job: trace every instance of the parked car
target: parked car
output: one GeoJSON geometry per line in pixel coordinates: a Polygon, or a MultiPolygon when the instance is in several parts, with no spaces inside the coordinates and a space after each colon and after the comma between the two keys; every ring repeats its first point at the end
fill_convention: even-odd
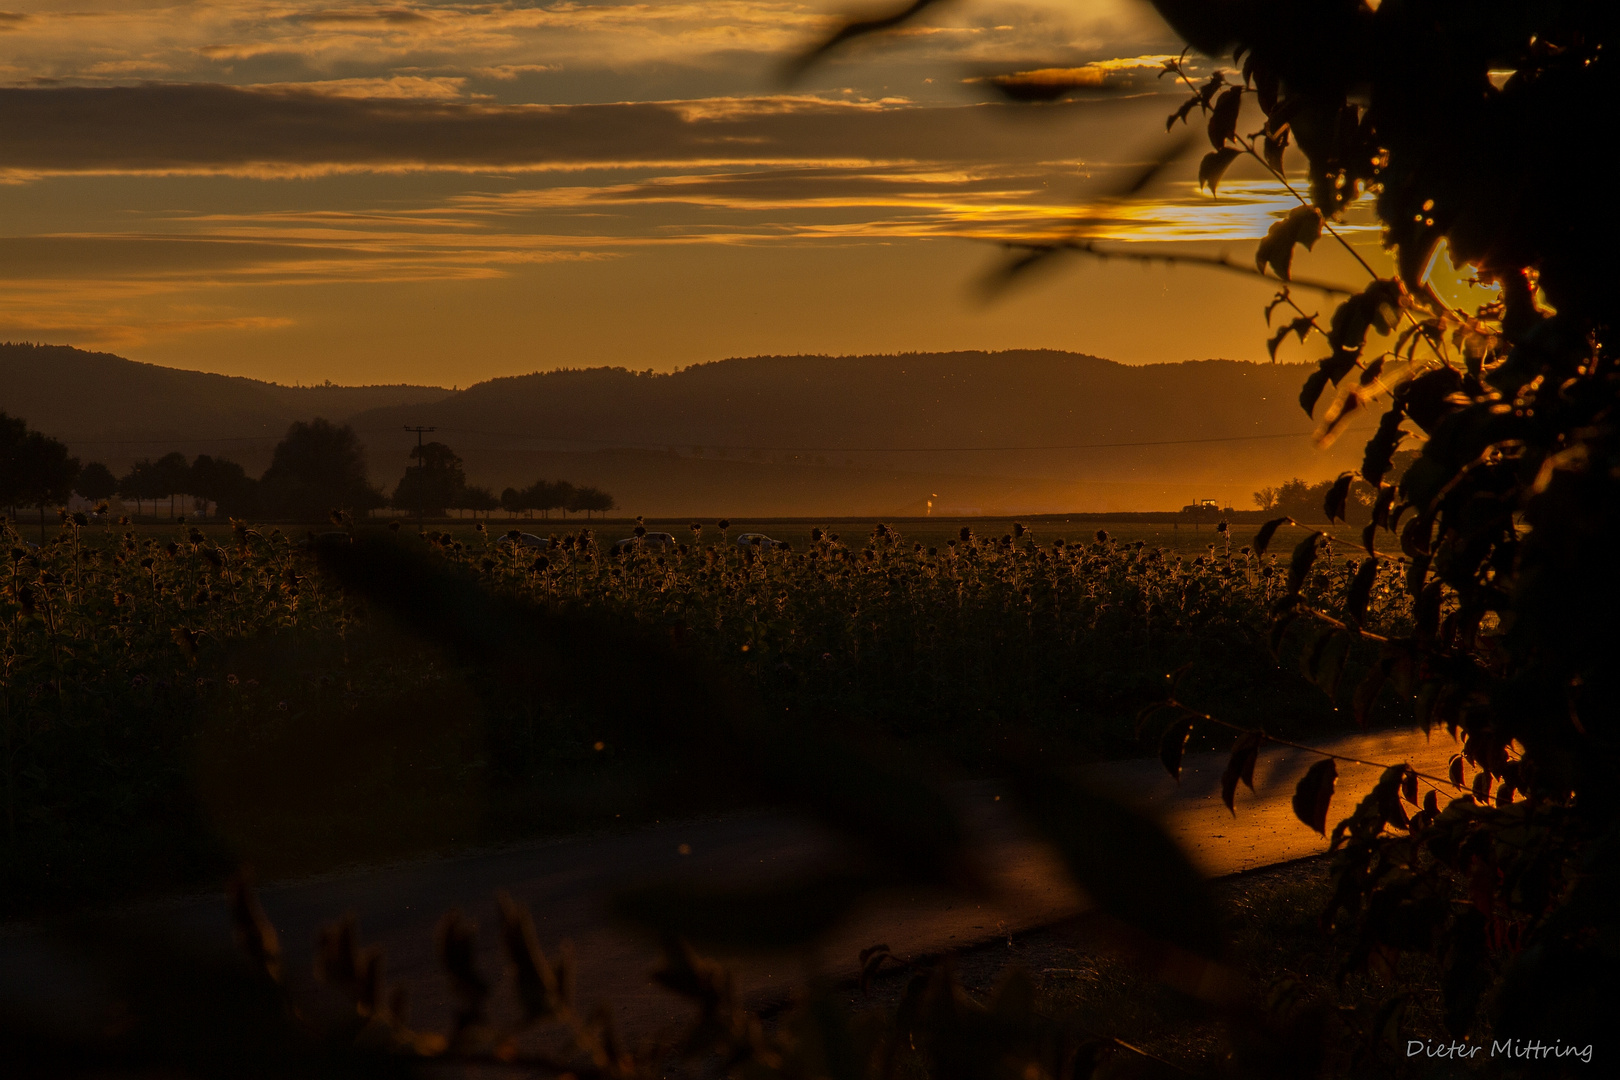
{"type": "Polygon", "coordinates": [[[746,532],[738,535],[735,542],[738,546],[756,546],[767,549],[789,547],[785,542],[777,541],[762,533],[754,532],[746,532]]]}
{"type": "Polygon", "coordinates": [[[675,547],[676,539],[672,534],[665,532],[647,532],[639,537],[633,536],[625,538],[614,543],[610,550],[615,554],[621,554],[639,542],[643,547],[675,547]]]}
{"type": "Polygon", "coordinates": [[[548,546],[548,541],[534,534],[527,532],[512,531],[501,536],[496,543],[504,545],[512,545],[530,548],[544,548],[548,546]]]}

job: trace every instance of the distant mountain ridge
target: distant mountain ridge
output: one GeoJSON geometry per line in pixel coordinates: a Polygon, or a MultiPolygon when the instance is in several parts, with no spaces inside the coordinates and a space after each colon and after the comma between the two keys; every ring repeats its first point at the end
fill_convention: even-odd
{"type": "Polygon", "coordinates": [[[66,346],[0,342],[0,410],[26,418],[33,427],[69,442],[77,454],[122,466],[137,458],[173,451],[223,453],[261,470],[268,462],[270,449],[292,422],[320,415],[337,421],[374,408],[432,402],[454,393],[446,388],[405,385],[348,387],[331,385],[294,387],[242,377],[174,369],[66,346]]]}
{"type": "Polygon", "coordinates": [[[1205,497],[1246,507],[1250,492],[1294,476],[1327,477],[1360,458],[1354,435],[1325,453],[1314,448],[1296,398],[1309,367],[1215,360],[1136,366],[1055,350],[828,356],[756,356],[710,362],[663,375],[620,368],[563,369],[489,380],[455,392],[429,387],[281,387],[251,380],[176,371],[61,347],[0,346],[0,407],[69,442],[80,455],[118,462],[174,449],[222,454],[258,470],[289,422],[317,415],[353,423],[366,445],[374,479],[392,488],[415,441],[405,425],[429,425],[463,457],[469,480],[496,488],[556,477],[606,488],[629,514],[838,514],[977,511],[1160,510],[1205,497]]]}

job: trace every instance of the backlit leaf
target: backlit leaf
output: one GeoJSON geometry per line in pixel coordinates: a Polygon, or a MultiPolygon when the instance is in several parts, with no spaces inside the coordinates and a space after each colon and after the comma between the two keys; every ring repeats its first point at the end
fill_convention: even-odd
{"type": "Polygon", "coordinates": [[[1321,213],[1312,205],[1294,208],[1287,216],[1271,225],[1256,249],[1256,269],[1262,271],[1269,265],[1278,278],[1289,280],[1294,247],[1297,243],[1311,250],[1323,231],[1321,213]]]}
{"type": "Polygon", "coordinates": [[[1320,546],[1320,542],[1326,535],[1319,531],[1314,531],[1296,545],[1291,558],[1287,584],[1289,594],[1297,594],[1301,591],[1306,576],[1315,562],[1320,546]]]}
{"type": "Polygon", "coordinates": [[[1199,98],[1195,95],[1190,97],[1173,113],[1166,120],[1166,132],[1170,131],[1178,121],[1185,122],[1191,110],[1199,104],[1199,98]]]}
{"type": "Polygon", "coordinates": [[[1324,500],[1324,511],[1330,523],[1345,519],[1345,509],[1350,487],[1355,478],[1354,472],[1342,472],[1329,488],[1324,500]]]}
{"type": "Polygon", "coordinates": [[[1233,86],[1223,91],[1215,101],[1208,121],[1207,132],[1213,148],[1217,151],[1223,150],[1228,142],[1235,138],[1243,91],[1243,87],[1233,86]]]}
{"type": "Polygon", "coordinates": [[[1256,535],[1253,545],[1256,556],[1263,556],[1266,551],[1278,528],[1292,520],[1288,517],[1280,517],[1266,521],[1256,535]]]}
{"type": "Polygon", "coordinates": [[[1288,136],[1286,130],[1274,136],[1268,128],[1262,142],[1262,155],[1268,167],[1279,177],[1285,177],[1284,160],[1284,155],[1288,142],[1288,136]]]}
{"type": "Polygon", "coordinates": [[[1362,561],[1348,589],[1344,610],[1346,620],[1358,625],[1364,622],[1372,588],[1376,580],[1378,562],[1376,558],[1368,557],[1362,561]]]}
{"type": "Polygon", "coordinates": [[[1192,731],[1193,723],[1190,718],[1183,717],[1172,722],[1161,735],[1159,750],[1159,758],[1171,776],[1179,782],[1182,760],[1187,742],[1192,731]]]}
{"type": "Polygon", "coordinates": [[[1292,807],[1299,820],[1325,837],[1327,813],[1333,796],[1337,778],[1336,762],[1330,758],[1315,763],[1299,781],[1292,799],[1292,807]]]}
{"type": "Polygon", "coordinates": [[[1380,484],[1390,469],[1390,463],[1395,457],[1395,450],[1406,436],[1406,432],[1401,430],[1401,422],[1407,416],[1396,408],[1384,412],[1379,419],[1379,429],[1372,433],[1372,439],[1367,440],[1367,448],[1361,459],[1361,478],[1369,484],[1380,484]]]}
{"type": "Polygon", "coordinates": [[[1212,194],[1217,193],[1219,183],[1226,170],[1241,152],[1230,147],[1210,152],[1201,159],[1198,172],[1199,188],[1208,187],[1212,194]]]}
{"type": "Polygon", "coordinates": [[[1400,796],[1404,778],[1410,774],[1409,767],[1403,763],[1386,769],[1375,786],[1372,797],[1376,798],[1379,813],[1384,821],[1399,828],[1406,829],[1409,825],[1409,818],[1401,802],[1400,796]]]}
{"type": "Polygon", "coordinates": [[[1235,794],[1237,785],[1241,780],[1253,793],[1254,789],[1253,776],[1259,750],[1265,738],[1259,731],[1242,734],[1235,744],[1222,775],[1221,786],[1223,803],[1235,815],[1235,794]]]}

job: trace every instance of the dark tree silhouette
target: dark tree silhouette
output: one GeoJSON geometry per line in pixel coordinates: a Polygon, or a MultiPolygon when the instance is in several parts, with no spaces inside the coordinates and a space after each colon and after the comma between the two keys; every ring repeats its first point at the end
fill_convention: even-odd
{"type": "Polygon", "coordinates": [[[69,455],[67,445],[28,428],[25,421],[0,412],[0,506],[38,506],[42,523],[45,505],[66,503],[79,470],[79,460],[69,455]]]}
{"type": "Polygon", "coordinates": [[[74,483],[74,491],[84,499],[94,502],[109,499],[118,492],[118,480],[106,465],[100,462],[90,462],[82,467],[78,476],[74,483]]]}
{"type": "Polygon", "coordinates": [[[275,450],[271,464],[261,479],[261,496],[266,511],[273,515],[309,521],[326,520],[333,509],[365,511],[384,504],[381,496],[369,483],[363,450],[352,427],[317,418],[308,422],[295,422],[275,450]]]}
{"type": "Polygon", "coordinates": [[[475,516],[480,512],[487,514],[500,506],[500,501],[488,487],[469,485],[463,488],[456,504],[458,508],[472,510],[475,516]]]}
{"type": "Polygon", "coordinates": [[[233,517],[244,517],[258,512],[258,482],[247,475],[243,467],[236,462],[204,454],[197,457],[190,466],[191,494],[214,504],[218,515],[233,517]]]}
{"type": "Polygon", "coordinates": [[[540,511],[544,519],[552,510],[562,509],[566,513],[575,490],[572,484],[566,481],[552,481],[538,480],[521,494],[526,509],[540,511]]]}
{"type": "Polygon", "coordinates": [[[585,512],[588,518],[591,512],[607,512],[616,508],[616,503],[611,495],[597,488],[589,486],[575,489],[569,499],[567,509],[577,512],[585,512]]]}
{"type": "Polygon", "coordinates": [[[152,463],[152,480],[159,497],[167,497],[170,502],[170,517],[175,515],[175,500],[178,496],[193,494],[194,486],[190,466],[183,454],[173,450],[152,463]]]}
{"type": "Polygon", "coordinates": [[[394,507],[426,515],[441,516],[447,508],[459,506],[466,486],[466,479],[461,459],[445,443],[429,442],[410,449],[411,464],[397,486],[391,501],[394,507]]]}
{"type": "Polygon", "coordinates": [[[150,459],[142,459],[132,464],[122,477],[118,477],[118,494],[127,501],[131,499],[137,502],[136,513],[138,517],[142,513],[144,500],[149,499],[152,486],[150,481],[151,465],[150,459]]]}

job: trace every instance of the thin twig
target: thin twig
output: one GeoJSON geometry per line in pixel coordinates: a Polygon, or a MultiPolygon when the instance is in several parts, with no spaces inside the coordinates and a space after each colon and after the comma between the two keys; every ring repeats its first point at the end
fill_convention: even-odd
{"type": "MultiPolygon", "coordinates": [[[[1098,248],[1095,241],[1074,239],[1045,244],[1025,243],[1007,243],[1007,248],[1024,250],[1032,256],[1069,251],[1090,255],[1102,259],[1121,258],[1150,263],[1161,262],[1169,264],[1184,263],[1221,269],[1269,281],[1273,280],[1259,271],[1233,261],[1227,256],[1141,252],[1098,248]]],[[[1332,295],[1354,295],[1357,290],[1332,283],[1307,279],[1293,279],[1288,283],[1332,295]]]]}
{"type": "MultiPolygon", "coordinates": [[[[1191,708],[1172,697],[1164,703],[1194,717],[1240,733],[1257,735],[1265,741],[1311,753],[1324,758],[1386,770],[1398,767],[1394,764],[1372,761],[1335,753],[1301,743],[1273,736],[1262,729],[1250,728],[1228,721],[1223,720],[1191,708]]],[[[1449,778],[1436,777],[1411,768],[1409,764],[1402,763],[1399,767],[1432,784],[1443,784],[1449,787],[1453,786],[1449,778]]]]}

